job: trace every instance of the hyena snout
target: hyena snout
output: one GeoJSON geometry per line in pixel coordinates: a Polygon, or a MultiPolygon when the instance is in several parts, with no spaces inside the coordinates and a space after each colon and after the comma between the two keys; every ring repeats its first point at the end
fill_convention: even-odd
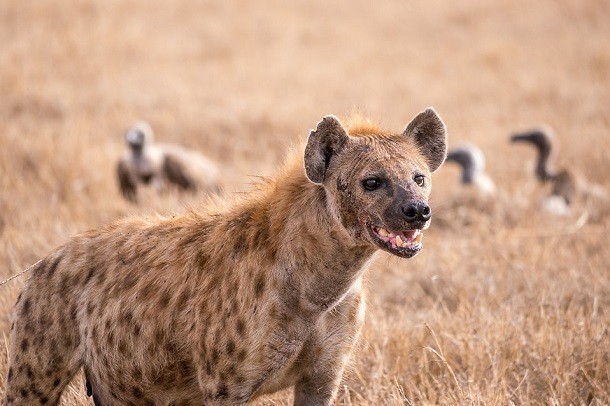
{"type": "Polygon", "coordinates": [[[405,220],[409,223],[424,223],[430,220],[432,214],[431,210],[429,206],[425,201],[421,201],[403,204],[401,207],[401,212],[405,220]]]}

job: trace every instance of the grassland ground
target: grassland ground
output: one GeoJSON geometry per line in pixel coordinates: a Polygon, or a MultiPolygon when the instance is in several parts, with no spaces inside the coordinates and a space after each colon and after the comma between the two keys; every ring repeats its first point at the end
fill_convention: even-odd
{"type": "MultiPolygon", "coordinates": [[[[338,405],[416,404],[553,405],[606,405],[610,403],[610,209],[602,203],[579,205],[571,217],[557,218],[541,213],[538,205],[544,193],[532,178],[534,151],[507,143],[509,134],[544,122],[555,128],[560,146],[558,164],[574,166],[582,175],[610,191],[610,3],[603,1],[430,1],[344,2],[311,1],[250,3],[237,0],[221,2],[107,0],[9,0],[0,3],[0,280],[16,273],[64,242],[69,236],[133,213],[180,213],[189,205],[204,204],[204,196],[154,195],[139,207],[121,200],[113,168],[123,149],[123,130],[138,118],[151,121],[159,139],[198,148],[222,165],[227,194],[247,191],[257,175],[270,176],[291,147],[300,141],[323,115],[360,112],[398,132],[416,112],[432,104],[447,123],[451,146],[464,141],[475,143],[486,153],[488,170],[501,191],[495,202],[481,203],[460,188],[456,167],[444,165],[434,176],[432,205],[435,218],[424,238],[425,249],[414,259],[404,261],[380,253],[367,278],[369,308],[364,333],[339,394],[338,405]]],[[[8,335],[11,309],[25,277],[0,286],[0,333],[8,335]]],[[[89,405],[80,377],[64,395],[63,405],[89,405]]],[[[259,400],[260,405],[290,404],[290,392],[259,400]]],[[[6,373],[6,347],[0,335],[0,383],[6,373]]]]}

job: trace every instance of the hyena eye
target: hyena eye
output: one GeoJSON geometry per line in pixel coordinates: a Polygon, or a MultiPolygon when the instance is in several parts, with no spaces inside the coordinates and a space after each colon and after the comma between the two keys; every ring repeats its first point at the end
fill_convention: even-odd
{"type": "Polygon", "coordinates": [[[371,177],[373,178],[368,178],[362,181],[363,187],[368,191],[372,191],[377,189],[381,186],[382,182],[379,178],[375,177],[371,177]]]}
{"type": "Polygon", "coordinates": [[[419,186],[424,186],[425,182],[425,177],[422,175],[416,175],[414,178],[415,183],[419,186]]]}

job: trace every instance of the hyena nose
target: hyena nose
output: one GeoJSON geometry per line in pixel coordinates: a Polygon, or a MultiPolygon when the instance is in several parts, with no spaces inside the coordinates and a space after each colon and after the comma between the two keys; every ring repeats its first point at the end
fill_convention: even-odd
{"type": "Polygon", "coordinates": [[[408,222],[427,221],[431,218],[431,209],[426,203],[422,202],[418,202],[416,203],[412,203],[408,205],[401,208],[401,210],[405,218],[408,222]]]}

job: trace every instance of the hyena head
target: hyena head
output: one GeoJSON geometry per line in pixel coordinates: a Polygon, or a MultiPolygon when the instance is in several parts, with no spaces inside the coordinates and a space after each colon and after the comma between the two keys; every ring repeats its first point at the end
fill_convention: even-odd
{"type": "Polygon", "coordinates": [[[412,257],[422,249],[422,230],[429,226],[432,214],[428,202],[431,186],[431,175],[443,162],[446,156],[446,132],[444,124],[434,110],[429,108],[415,117],[408,125],[403,133],[395,134],[383,132],[370,125],[358,125],[345,129],[335,116],[326,116],[309,135],[304,156],[305,171],[309,180],[324,187],[329,207],[335,218],[356,242],[370,244],[402,257],[412,257]]]}

